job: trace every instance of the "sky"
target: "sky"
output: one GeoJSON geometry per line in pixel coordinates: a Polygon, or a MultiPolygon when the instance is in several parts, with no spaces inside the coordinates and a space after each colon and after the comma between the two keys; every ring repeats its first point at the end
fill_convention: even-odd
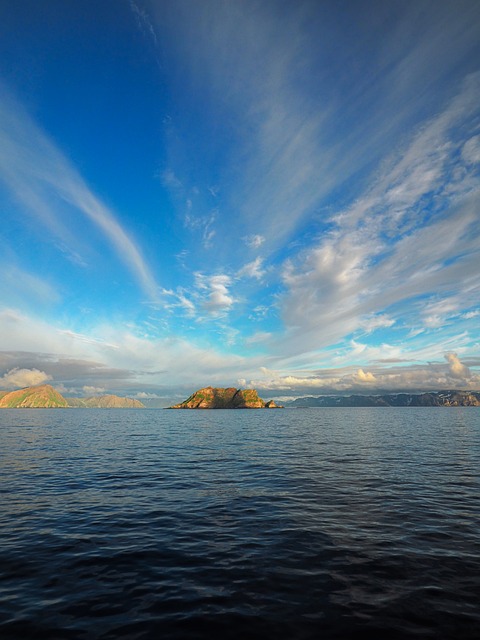
{"type": "Polygon", "coordinates": [[[205,386],[255,387],[265,399],[343,393],[416,392],[447,389],[480,390],[480,3],[470,0],[297,0],[70,0],[0,0],[0,390],[49,383],[66,395],[120,394],[163,406],[205,386]]]}

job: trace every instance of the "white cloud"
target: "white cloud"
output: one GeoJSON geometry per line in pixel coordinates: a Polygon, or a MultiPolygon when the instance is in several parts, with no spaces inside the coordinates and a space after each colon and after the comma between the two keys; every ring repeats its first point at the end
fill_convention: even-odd
{"type": "Polygon", "coordinates": [[[157,399],[161,397],[157,393],[152,393],[142,392],[144,391],[140,392],[137,392],[133,397],[140,400],[149,399],[157,399]]]}
{"type": "Polygon", "coordinates": [[[194,317],[197,311],[196,306],[185,291],[181,287],[176,291],[162,289],[161,293],[165,297],[173,298],[174,302],[164,302],[163,307],[167,310],[173,310],[177,313],[180,309],[188,317],[194,317]]]}
{"type": "Polygon", "coordinates": [[[197,290],[195,294],[200,303],[200,306],[210,315],[216,317],[222,317],[228,312],[235,301],[229,292],[229,288],[231,284],[231,279],[228,275],[222,274],[207,276],[198,272],[195,275],[195,282],[197,290]]]}
{"type": "Polygon", "coordinates": [[[344,350],[342,354],[332,358],[335,364],[347,363],[354,364],[358,362],[366,362],[386,360],[396,359],[400,358],[404,355],[402,349],[398,346],[385,343],[378,346],[372,346],[352,339],[344,350]]]}
{"type": "Polygon", "coordinates": [[[37,369],[26,369],[14,368],[3,375],[0,379],[0,388],[22,388],[32,386],[40,385],[52,379],[52,377],[44,372],[37,369]]]}
{"type": "Polygon", "coordinates": [[[468,139],[463,146],[462,151],[462,156],[465,162],[469,164],[476,164],[480,163],[480,135],[476,135],[468,139]]]}
{"type": "Polygon", "coordinates": [[[365,372],[363,369],[359,369],[352,377],[352,382],[360,384],[372,384],[378,382],[374,375],[370,372],[365,372]]]}
{"type": "Polygon", "coordinates": [[[118,349],[120,348],[118,344],[113,344],[105,341],[99,338],[94,337],[64,329],[57,329],[58,334],[65,336],[68,338],[81,343],[97,345],[102,347],[106,347],[112,349],[118,349]]]}
{"type": "Polygon", "coordinates": [[[12,264],[3,264],[0,269],[1,273],[0,284],[0,295],[3,301],[20,299],[26,296],[30,299],[35,300],[35,304],[57,303],[61,297],[57,288],[45,279],[34,273],[30,273],[12,264]]]}
{"type": "Polygon", "coordinates": [[[246,245],[250,248],[258,249],[265,241],[265,239],[262,235],[254,234],[255,235],[251,235],[244,238],[243,239],[246,245]]]}
{"type": "Polygon", "coordinates": [[[184,226],[192,232],[200,232],[203,246],[207,249],[211,247],[213,239],[216,235],[216,231],[213,227],[216,221],[217,216],[217,212],[213,211],[208,216],[196,216],[190,213],[186,214],[184,218],[184,226]]]}
{"type": "Polygon", "coordinates": [[[79,242],[66,223],[66,212],[80,214],[95,224],[114,248],[122,262],[126,265],[149,298],[157,299],[157,284],[141,252],[132,239],[132,235],[122,227],[111,210],[92,192],[77,170],[15,100],[9,95],[4,87],[0,85],[0,177],[23,207],[42,223],[42,230],[48,229],[51,235],[59,240],[76,255],[79,242]]]}
{"type": "Polygon", "coordinates": [[[257,332],[246,338],[245,342],[248,346],[259,344],[264,344],[268,342],[272,337],[272,332],[267,332],[261,331],[257,332]]]}
{"type": "Polygon", "coordinates": [[[207,278],[203,278],[203,285],[210,291],[207,297],[204,301],[203,306],[210,315],[217,316],[223,315],[230,310],[235,301],[229,292],[229,287],[231,283],[230,277],[225,275],[216,275],[207,278]]]}
{"type": "Polygon", "coordinates": [[[152,385],[171,388],[194,387],[202,382],[224,386],[237,379],[240,373],[258,368],[256,357],[247,359],[233,353],[226,354],[209,344],[202,346],[191,341],[173,336],[166,338],[147,338],[137,332],[134,327],[127,329],[124,324],[116,325],[111,322],[93,327],[81,334],[85,339],[77,339],[53,323],[48,323],[12,310],[2,310],[0,314],[0,364],[5,372],[17,368],[26,368],[19,365],[26,361],[21,354],[28,353],[35,355],[35,368],[29,365],[28,369],[45,370],[47,376],[54,372],[55,381],[69,388],[85,386],[111,388],[125,387],[127,394],[129,386],[135,385],[135,392],[145,386],[148,379],[148,390],[153,393],[152,385]],[[121,349],[112,349],[107,345],[120,345],[121,349]],[[2,351],[9,356],[2,359],[2,351]]]}
{"type": "MultiPolygon", "coordinates": [[[[480,101],[480,73],[468,78],[460,92],[442,112],[422,128],[402,151],[393,155],[361,198],[352,206],[333,218],[334,226],[330,232],[323,235],[318,245],[304,251],[296,262],[288,261],[284,268],[283,275],[286,292],[282,300],[283,317],[289,331],[279,346],[291,352],[326,346],[365,326],[365,318],[387,318],[397,321],[398,317],[386,312],[389,306],[402,302],[403,313],[412,313],[414,301],[422,296],[444,296],[451,301],[453,291],[456,314],[480,301],[480,288],[477,277],[480,248],[480,221],[478,217],[478,196],[480,181],[471,176],[468,182],[456,182],[454,169],[461,161],[459,154],[458,130],[477,112],[480,101]],[[425,196],[430,204],[425,205],[425,196]]],[[[448,310],[444,303],[442,309],[432,303],[425,306],[421,314],[430,328],[442,326],[448,310]]]]}
{"type": "Polygon", "coordinates": [[[159,174],[160,179],[164,187],[175,190],[182,188],[182,183],[175,174],[173,170],[169,169],[165,169],[164,171],[159,174]]]}
{"type": "Polygon", "coordinates": [[[246,264],[238,271],[237,276],[239,278],[245,277],[250,278],[261,279],[265,275],[265,271],[262,267],[263,263],[263,259],[261,257],[257,257],[256,259],[246,264]]]}
{"type": "Polygon", "coordinates": [[[480,374],[471,372],[458,358],[454,353],[444,355],[448,365],[435,362],[428,364],[394,366],[374,365],[368,372],[361,368],[351,373],[348,369],[326,369],[313,375],[306,376],[284,375],[277,375],[256,380],[250,380],[248,384],[257,388],[271,391],[280,390],[300,393],[311,393],[315,391],[319,393],[355,392],[362,393],[375,393],[379,390],[384,391],[409,391],[413,392],[435,390],[460,389],[477,389],[480,382],[480,374]]]}
{"type": "Polygon", "coordinates": [[[104,387],[98,387],[86,385],[85,384],[82,388],[84,393],[90,396],[93,396],[105,394],[106,390],[104,387]]]}
{"type": "Polygon", "coordinates": [[[137,25],[140,30],[152,43],[156,48],[158,45],[156,34],[152,23],[149,15],[144,9],[139,7],[133,0],[130,0],[129,4],[132,11],[135,17],[137,25]]]}
{"type": "Polygon", "coordinates": [[[452,377],[461,379],[466,380],[471,378],[471,373],[468,367],[463,364],[455,353],[450,353],[445,355],[446,359],[449,364],[449,371],[452,377]]]}
{"type": "MultiPolygon", "coordinates": [[[[257,235],[259,220],[270,251],[280,245],[314,211],[318,221],[327,196],[344,184],[348,191],[348,179],[385,157],[388,150],[399,147],[403,135],[430,109],[438,110],[439,100],[454,93],[461,61],[471,60],[478,42],[478,13],[472,3],[458,11],[450,3],[443,3],[433,12],[425,12],[412,3],[403,4],[393,16],[389,3],[378,7],[368,56],[359,55],[356,63],[365,67],[352,81],[351,60],[357,58],[356,40],[339,44],[345,35],[330,22],[319,20],[315,3],[291,3],[279,10],[274,3],[219,3],[214,0],[191,4],[180,0],[166,9],[157,7],[158,29],[164,28],[174,42],[172,54],[181,61],[186,77],[212,105],[221,104],[222,114],[228,113],[248,135],[238,135],[230,164],[226,167],[229,183],[236,185],[230,201],[247,238],[257,235]]],[[[373,206],[389,203],[396,220],[390,220],[391,232],[406,222],[401,208],[418,199],[420,192],[434,191],[442,184],[443,160],[449,149],[431,144],[434,130],[418,136],[418,143],[426,142],[434,157],[405,154],[405,160],[384,191],[371,192],[373,206]]],[[[197,151],[191,147],[184,152],[190,159],[197,151]]],[[[230,215],[226,222],[230,228],[235,221],[230,215]]]]}
{"type": "Polygon", "coordinates": [[[366,318],[361,321],[361,326],[365,331],[367,333],[371,333],[378,329],[383,328],[388,328],[395,324],[395,320],[390,317],[386,314],[378,314],[366,318]]]}

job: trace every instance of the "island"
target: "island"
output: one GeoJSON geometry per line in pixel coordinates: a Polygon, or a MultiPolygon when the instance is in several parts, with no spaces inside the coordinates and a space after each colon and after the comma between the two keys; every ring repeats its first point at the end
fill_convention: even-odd
{"type": "Polygon", "coordinates": [[[195,392],[185,401],[168,408],[169,409],[266,409],[284,408],[271,400],[266,402],[259,397],[256,389],[237,389],[232,387],[228,388],[215,388],[210,386],[201,389],[195,392]]]}
{"type": "Polygon", "coordinates": [[[145,405],[136,399],[109,395],[98,396],[83,398],[66,398],[62,395],[49,384],[30,387],[14,391],[0,391],[0,408],[102,408],[145,408],[145,405]]]}

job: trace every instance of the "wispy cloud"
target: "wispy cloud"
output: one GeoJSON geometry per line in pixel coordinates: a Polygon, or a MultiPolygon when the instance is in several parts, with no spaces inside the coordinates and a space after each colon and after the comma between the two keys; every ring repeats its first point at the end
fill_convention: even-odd
{"type": "Polygon", "coordinates": [[[244,278],[244,277],[257,279],[258,280],[262,279],[265,274],[265,270],[263,267],[263,260],[261,257],[257,257],[256,259],[246,264],[238,271],[237,276],[239,278],[244,278]]]}
{"type": "Polygon", "coordinates": [[[284,271],[284,281],[288,291],[283,300],[283,316],[289,330],[282,347],[296,351],[329,345],[368,325],[372,318],[389,318],[389,322],[413,312],[416,298],[424,297],[421,315],[427,327],[440,326],[447,307],[443,301],[443,312],[433,304],[439,297],[450,298],[455,292],[455,307],[459,312],[479,303],[480,289],[476,276],[480,251],[480,232],[477,208],[480,180],[474,168],[466,166],[460,152],[464,143],[460,131],[468,138],[468,125],[474,118],[480,103],[480,74],[468,77],[461,92],[442,113],[427,123],[405,148],[391,155],[364,194],[350,207],[333,218],[336,227],[322,237],[318,245],[305,250],[299,263],[287,262],[284,271]],[[402,312],[392,307],[403,302],[402,312]]]}
{"type": "Polygon", "coordinates": [[[1,276],[0,281],[0,293],[1,297],[4,302],[15,300],[17,295],[21,298],[27,297],[30,300],[35,301],[35,305],[44,304],[49,304],[58,302],[61,298],[58,288],[39,275],[34,273],[30,273],[12,263],[0,265],[1,276]]]}
{"type": "Polygon", "coordinates": [[[217,211],[212,211],[208,216],[196,216],[190,212],[191,206],[188,207],[189,211],[184,218],[184,226],[194,233],[199,233],[200,235],[202,244],[205,249],[209,249],[212,245],[212,242],[216,234],[216,230],[214,227],[217,217],[217,211]]]}
{"type": "Polygon", "coordinates": [[[132,12],[134,16],[138,27],[143,34],[151,41],[155,48],[158,47],[158,42],[154,27],[150,17],[146,10],[138,4],[132,0],[130,0],[129,4],[132,12]]]}
{"type": "Polygon", "coordinates": [[[246,245],[250,248],[258,249],[265,241],[265,237],[261,235],[257,234],[254,234],[243,238],[244,241],[246,245]]]}
{"type": "Polygon", "coordinates": [[[388,328],[395,324],[395,320],[391,318],[386,314],[379,314],[377,315],[373,315],[369,317],[365,317],[361,322],[361,326],[366,333],[371,333],[377,330],[377,329],[388,328]]]}
{"type": "Polygon", "coordinates": [[[93,193],[77,170],[4,87],[0,84],[0,177],[20,204],[42,224],[42,230],[48,229],[52,236],[75,253],[79,242],[67,225],[68,215],[80,215],[93,222],[116,251],[121,261],[125,264],[148,297],[155,300],[158,296],[156,282],[144,258],[128,232],[120,224],[111,210],[93,193]]]}
{"type": "MultiPolygon", "coordinates": [[[[319,19],[315,3],[304,2],[281,7],[247,0],[239,4],[208,1],[192,4],[181,0],[168,8],[157,6],[158,24],[171,26],[173,47],[189,75],[184,81],[192,84],[212,106],[220,104],[219,117],[234,117],[238,128],[232,134],[232,153],[224,174],[234,179],[235,191],[222,187],[222,193],[250,238],[261,237],[256,230],[261,220],[262,233],[269,251],[279,246],[308,218],[314,218],[320,228],[325,221],[324,213],[331,205],[327,198],[344,184],[346,193],[355,191],[347,182],[355,182],[373,163],[382,160],[393,145],[398,146],[404,133],[420,122],[425,109],[435,108],[427,87],[443,100],[457,80],[450,75],[461,58],[466,60],[478,41],[478,14],[474,6],[464,4],[461,12],[446,2],[428,11],[408,2],[400,7],[378,5],[375,26],[369,24],[371,43],[368,57],[363,49],[356,75],[349,75],[358,43],[342,40],[346,36],[327,20],[319,19]]],[[[425,165],[417,152],[423,142],[434,148],[427,138],[436,132],[429,131],[396,167],[398,181],[392,176],[382,202],[398,210],[388,223],[392,234],[407,222],[399,209],[438,186],[442,169],[438,160],[449,151],[440,146],[425,165]]],[[[465,158],[476,157],[474,140],[465,148],[465,158]]],[[[369,19],[359,12],[357,16],[360,31],[369,19]]],[[[381,191],[370,195],[375,206],[381,191]]],[[[229,215],[228,225],[236,225],[229,215]]]]}

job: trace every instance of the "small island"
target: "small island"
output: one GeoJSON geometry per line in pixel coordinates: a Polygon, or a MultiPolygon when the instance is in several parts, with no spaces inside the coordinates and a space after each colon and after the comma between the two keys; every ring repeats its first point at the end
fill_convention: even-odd
{"type": "Polygon", "coordinates": [[[253,389],[247,389],[243,390],[234,388],[214,388],[210,386],[194,392],[186,401],[167,408],[172,409],[260,409],[265,408],[269,409],[282,408],[272,400],[266,402],[259,397],[257,391],[253,389]]]}

